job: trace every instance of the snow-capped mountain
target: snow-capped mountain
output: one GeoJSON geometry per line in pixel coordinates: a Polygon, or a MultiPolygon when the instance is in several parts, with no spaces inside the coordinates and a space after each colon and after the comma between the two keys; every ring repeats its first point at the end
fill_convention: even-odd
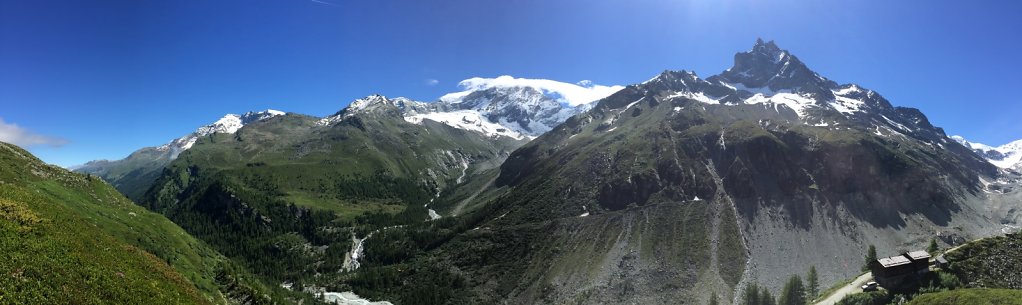
{"type": "Polygon", "coordinates": [[[777,47],[773,41],[767,42],[758,39],[752,50],[735,54],[734,65],[721,73],[704,79],[689,71],[666,71],[642,84],[647,88],[672,92],[669,96],[663,97],[665,101],[682,98],[695,100],[707,104],[743,107],[752,115],[764,119],[764,123],[770,119],[781,119],[819,127],[835,129],[845,128],[849,125],[866,126],[875,134],[887,137],[900,137],[921,140],[929,144],[943,147],[949,141],[942,129],[931,125],[918,109],[892,106],[886,99],[876,92],[855,84],[839,84],[812,71],[794,55],[777,47]]]}
{"type": "Polygon", "coordinates": [[[596,85],[589,81],[582,81],[577,84],[573,84],[541,79],[529,79],[501,76],[496,78],[473,78],[462,81],[459,85],[465,90],[444,95],[436,102],[421,102],[403,98],[389,99],[379,95],[374,95],[354,101],[348,107],[334,115],[321,119],[319,125],[330,125],[359,112],[377,109],[377,105],[393,105],[399,109],[407,121],[418,124],[425,120],[440,122],[457,128],[475,131],[491,136],[505,136],[517,139],[530,139],[545,133],[571,116],[590,108],[592,103],[623,88],[622,86],[608,86],[596,85]]]}
{"type": "Polygon", "coordinates": [[[211,124],[199,128],[193,132],[180,138],[176,139],[169,143],[156,147],[156,151],[170,151],[169,159],[176,159],[180,153],[190,148],[201,137],[216,133],[222,133],[233,134],[245,125],[249,123],[266,119],[276,116],[285,115],[285,112],[269,109],[268,110],[256,112],[248,112],[242,115],[232,114],[228,114],[211,124]]]}
{"type": "Polygon", "coordinates": [[[595,85],[589,81],[582,81],[576,84],[571,84],[549,80],[514,78],[510,76],[501,76],[493,79],[475,78],[462,81],[459,85],[466,90],[445,95],[437,102],[441,112],[474,111],[491,123],[495,123],[526,136],[535,137],[550,130],[571,116],[590,108],[592,103],[622,89],[622,86],[607,86],[595,85]]]}
{"type": "Polygon", "coordinates": [[[993,147],[982,143],[974,143],[967,140],[963,137],[957,135],[950,137],[963,145],[971,149],[997,167],[1017,170],[1022,171],[1022,140],[1017,140],[997,147],[993,147]]]}

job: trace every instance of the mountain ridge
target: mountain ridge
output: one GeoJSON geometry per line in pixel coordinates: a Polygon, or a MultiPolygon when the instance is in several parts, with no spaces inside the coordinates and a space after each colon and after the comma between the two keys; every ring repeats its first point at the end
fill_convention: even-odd
{"type": "Polygon", "coordinates": [[[100,160],[90,161],[82,165],[70,168],[72,171],[96,175],[108,182],[131,199],[137,202],[145,190],[156,178],[162,171],[164,167],[174,160],[183,152],[191,148],[199,139],[218,133],[233,134],[246,125],[251,123],[285,115],[285,112],[269,109],[264,111],[254,112],[247,112],[242,115],[232,114],[226,114],[215,122],[199,127],[194,131],[160,146],[144,147],[133,152],[124,158],[117,160],[100,160]]]}
{"type": "MultiPolygon", "coordinates": [[[[430,120],[460,129],[479,133],[495,139],[505,137],[518,141],[534,138],[573,115],[584,111],[593,100],[616,90],[618,86],[602,86],[586,82],[584,86],[548,80],[525,79],[503,76],[492,79],[473,78],[463,82],[463,91],[448,94],[433,102],[421,102],[402,97],[390,98],[377,94],[370,95],[353,101],[334,114],[319,119],[315,125],[326,128],[358,113],[369,112],[404,118],[408,122],[421,125],[424,120],[430,120]],[[571,103],[565,102],[565,98],[559,95],[570,96],[571,103]],[[572,103],[578,106],[567,106],[572,103]]],[[[78,172],[94,174],[109,182],[132,199],[138,201],[148,187],[161,173],[162,169],[202,138],[218,133],[233,134],[249,124],[287,115],[285,112],[270,109],[263,111],[246,113],[242,115],[228,114],[213,123],[199,127],[193,132],[159,146],[142,148],[119,160],[96,160],[70,169],[78,172]]]]}

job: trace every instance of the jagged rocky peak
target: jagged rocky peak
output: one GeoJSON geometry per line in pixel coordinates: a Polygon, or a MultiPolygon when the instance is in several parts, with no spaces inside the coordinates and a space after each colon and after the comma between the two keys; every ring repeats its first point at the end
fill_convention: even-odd
{"type": "Polygon", "coordinates": [[[719,81],[748,88],[768,89],[773,92],[787,90],[822,95],[818,98],[832,99],[831,89],[836,89],[839,85],[811,70],[793,54],[778,47],[774,41],[765,42],[758,38],[756,43],[750,51],[737,53],[734,58],[734,66],[714,77],[719,81]]]}
{"type": "Polygon", "coordinates": [[[271,109],[267,109],[267,110],[255,112],[247,112],[242,115],[232,114],[228,114],[211,124],[198,128],[193,135],[188,135],[183,138],[195,135],[196,136],[203,136],[215,133],[233,133],[245,125],[253,122],[287,114],[284,112],[271,109]]]}
{"type": "Polygon", "coordinates": [[[773,41],[765,42],[760,38],[750,51],[736,53],[733,66],[719,74],[704,79],[690,71],[665,71],[653,78],[641,84],[643,90],[658,92],[671,92],[670,97],[685,97],[710,104],[736,105],[741,104],[770,104],[783,105],[795,111],[800,118],[804,118],[811,112],[818,112],[829,108],[848,115],[862,111],[866,108],[891,108],[883,98],[871,91],[853,84],[839,85],[811,70],[795,56],[788,51],[780,48],[773,41]]]}
{"type": "Polygon", "coordinates": [[[684,70],[666,70],[651,79],[639,85],[643,90],[655,92],[667,92],[672,94],[668,98],[673,98],[682,96],[710,104],[732,104],[741,103],[739,96],[733,86],[720,83],[712,83],[705,79],[700,78],[695,72],[684,70]]]}
{"type": "Polygon", "coordinates": [[[385,107],[388,105],[393,105],[385,96],[378,94],[374,94],[363,98],[361,98],[354,101],[347,106],[344,111],[347,112],[357,112],[361,111],[374,109],[380,107],[385,107]]]}
{"type": "Polygon", "coordinates": [[[645,84],[650,84],[657,83],[665,85],[672,88],[688,88],[693,84],[706,81],[699,78],[695,72],[684,70],[677,71],[671,70],[665,70],[655,77],[644,83],[645,84]]]}
{"type": "MultiPolygon", "coordinates": [[[[358,99],[352,102],[346,107],[330,118],[335,117],[345,118],[360,114],[380,112],[388,112],[394,110],[400,111],[400,110],[394,101],[380,94],[374,94],[372,95],[358,99]]],[[[405,102],[405,98],[400,101],[405,102]]]]}
{"type": "Polygon", "coordinates": [[[344,108],[333,115],[327,117],[320,120],[318,124],[322,126],[328,126],[345,119],[353,116],[367,114],[376,114],[391,115],[400,118],[405,112],[414,113],[423,111],[427,111],[427,107],[424,103],[401,97],[391,99],[379,94],[373,94],[363,98],[357,99],[344,108]]]}
{"type": "MultiPolygon", "coordinates": [[[[860,116],[870,113],[892,112],[897,111],[887,100],[875,92],[855,84],[840,85],[811,70],[794,55],[780,48],[773,41],[765,42],[760,38],[750,51],[736,53],[733,67],[718,74],[704,79],[689,71],[665,71],[640,85],[640,89],[649,92],[667,92],[667,98],[685,97],[709,104],[735,105],[754,104],[781,106],[794,110],[800,120],[808,120],[821,125],[819,116],[836,111],[846,117],[860,116]]],[[[913,120],[925,123],[925,119],[909,111],[902,111],[913,120]]]]}
{"type": "MultiPolygon", "coordinates": [[[[810,125],[823,128],[853,128],[884,136],[900,138],[909,137],[921,140],[932,145],[942,145],[948,141],[942,129],[932,126],[923,113],[916,109],[901,107],[894,107],[880,94],[855,84],[840,85],[812,71],[795,56],[779,47],[773,42],[758,40],[750,51],[736,53],[734,66],[717,75],[702,79],[696,73],[688,71],[665,71],[645,82],[630,88],[648,98],[654,97],[659,101],[690,100],[707,104],[725,106],[739,106],[740,114],[735,117],[754,117],[760,119],[770,119],[810,125]]],[[[636,101],[632,98],[607,105],[614,109],[636,101]]]]}
{"type": "Polygon", "coordinates": [[[255,112],[247,112],[240,117],[244,125],[251,122],[263,120],[278,116],[286,115],[285,112],[272,109],[267,109],[267,110],[255,112]]]}
{"type": "Polygon", "coordinates": [[[389,100],[396,107],[406,114],[411,114],[424,112],[429,111],[430,107],[426,103],[418,101],[403,97],[397,97],[389,100]]]}
{"type": "Polygon", "coordinates": [[[228,114],[211,124],[200,127],[192,133],[176,139],[169,143],[155,148],[159,151],[170,151],[170,159],[176,159],[179,154],[188,149],[201,137],[217,133],[223,133],[232,134],[236,132],[244,126],[253,122],[264,120],[274,117],[287,114],[281,111],[270,109],[256,112],[247,112],[242,115],[232,114],[228,114]]]}
{"type": "Polygon", "coordinates": [[[391,98],[378,94],[374,94],[364,98],[358,99],[354,101],[337,114],[353,115],[360,113],[366,113],[378,111],[398,110],[402,112],[409,111],[424,111],[427,107],[425,103],[402,97],[391,98]]]}

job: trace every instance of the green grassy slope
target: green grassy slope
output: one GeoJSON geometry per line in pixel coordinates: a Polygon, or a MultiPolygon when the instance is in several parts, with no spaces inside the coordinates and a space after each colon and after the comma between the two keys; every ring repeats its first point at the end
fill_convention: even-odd
{"type": "Polygon", "coordinates": [[[968,243],[946,254],[947,261],[951,262],[948,271],[959,277],[967,287],[1022,289],[1022,233],[1016,233],[982,239],[968,243]]]}
{"type": "MultiPolygon", "coordinates": [[[[233,135],[220,134],[203,139],[168,167],[169,172],[158,180],[148,199],[161,210],[196,179],[218,175],[234,184],[255,190],[266,191],[269,196],[304,207],[338,212],[349,217],[372,211],[397,212],[404,205],[393,200],[422,202],[430,199],[436,190],[454,182],[462,173],[461,162],[475,163],[502,157],[519,143],[492,141],[478,135],[431,122],[421,125],[409,124],[399,117],[366,114],[346,120],[334,126],[326,128],[315,126],[315,118],[297,115],[289,115],[251,124],[233,135]]],[[[472,168],[465,171],[471,175],[472,168]]]]}
{"type": "Polygon", "coordinates": [[[97,179],[45,165],[25,151],[10,144],[0,143],[0,178],[3,182],[0,195],[0,270],[4,273],[0,278],[0,303],[167,303],[204,304],[214,300],[215,286],[196,275],[193,258],[185,256],[209,254],[189,250],[188,239],[172,236],[184,233],[171,223],[163,218],[134,205],[107,185],[97,179]],[[182,257],[173,259],[186,272],[180,272],[147,250],[169,251],[180,246],[182,257]],[[142,224],[150,222],[159,224],[161,219],[164,225],[151,227],[142,224]],[[196,282],[204,289],[197,289],[196,282]],[[168,240],[181,243],[172,244],[168,240]]]}
{"type": "Polygon", "coordinates": [[[0,277],[0,302],[21,303],[167,303],[194,304],[240,302],[264,303],[284,298],[278,293],[273,293],[221,255],[164,217],[136,205],[95,176],[73,173],[60,168],[44,164],[24,150],[6,143],[0,143],[0,223],[2,227],[0,271],[7,273],[0,277]]]}
{"type": "Polygon", "coordinates": [[[1000,289],[989,289],[974,288],[970,289],[961,289],[932,293],[923,294],[916,297],[911,301],[906,304],[911,305],[1022,305],[1022,290],[1000,289]]]}

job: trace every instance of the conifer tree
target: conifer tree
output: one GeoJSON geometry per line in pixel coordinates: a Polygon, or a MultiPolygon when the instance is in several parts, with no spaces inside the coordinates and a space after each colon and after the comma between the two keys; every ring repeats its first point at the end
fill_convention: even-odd
{"type": "Polygon", "coordinates": [[[777,305],[776,301],[772,295],[771,295],[767,289],[761,288],[760,293],[761,291],[761,295],[759,303],[761,305],[777,305]]]}
{"type": "Polygon", "coordinates": [[[818,296],[819,292],[819,281],[817,271],[815,266],[811,266],[806,278],[807,284],[807,299],[813,300],[818,296]]]}
{"type": "Polygon", "coordinates": [[[759,301],[761,297],[759,293],[758,287],[755,283],[751,283],[745,287],[743,296],[743,300],[740,304],[747,305],[760,305],[759,301]]]}
{"type": "Polygon", "coordinates": [[[876,249],[874,245],[869,245],[867,253],[864,259],[864,264],[862,268],[863,271],[868,271],[870,267],[869,268],[870,265],[873,261],[877,260],[877,256],[876,249]]]}
{"type": "Polygon", "coordinates": [[[784,287],[778,301],[778,305],[806,305],[807,303],[805,296],[805,290],[802,279],[797,275],[793,275],[787,282],[784,287]]]}

